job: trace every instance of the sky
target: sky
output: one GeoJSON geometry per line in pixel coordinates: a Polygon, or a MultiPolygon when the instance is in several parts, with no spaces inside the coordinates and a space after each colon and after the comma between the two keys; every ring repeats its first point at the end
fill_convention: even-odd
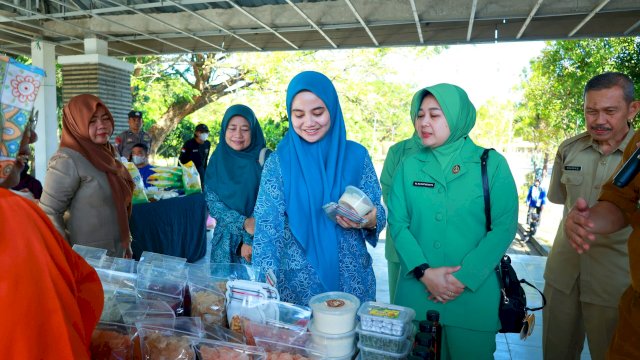
{"type": "Polygon", "coordinates": [[[469,45],[452,45],[441,53],[423,61],[408,61],[399,55],[391,58],[389,64],[398,70],[397,80],[416,84],[416,89],[443,82],[452,83],[461,87],[468,93],[472,102],[478,107],[493,97],[515,101],[521,97],[513,88],[521,82],[521,75],[524,68],[529,68],[529,60],[539,55],[544,47],[544,42],[515,42],[508,43],[469,45]]]}

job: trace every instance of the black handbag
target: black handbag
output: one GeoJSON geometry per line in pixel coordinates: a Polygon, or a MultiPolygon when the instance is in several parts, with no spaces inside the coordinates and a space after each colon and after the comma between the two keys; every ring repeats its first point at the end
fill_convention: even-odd
{"type": "MultiPolygon", "coordinates": [[[[499,316],[501,324],[500,333],[521,333],[526,325],[529,336],[533,329],[528,326],[527,319],[527,312],[539,310],[543,308],[546,304],[546,299],[543,293],[533,285],[524,279],[518,279],[517,274],[511,264],[511,260],[509,256],[505,254],[500,260],[500,264],[495,267],[501,293],[499,307],[499,316]],[[521,284],[526,284],[539,292],[543,301],[542,307],[530,308],[526,306],[526,294],[521,284]]],[[[487,164],[488,154],[491,149],[485,149],[481,156],[481,170],[485,208],[486,228],[487,231],[491,231],[490,197],[487,170],[487,164]]]]}

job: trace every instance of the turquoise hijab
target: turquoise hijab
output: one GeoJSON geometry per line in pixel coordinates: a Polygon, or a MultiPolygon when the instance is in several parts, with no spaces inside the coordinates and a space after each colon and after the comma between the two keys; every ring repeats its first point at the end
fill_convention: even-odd
{"type": "Polygon", "coordinates": [[[455,85],[444,83],[426,87],[416,92],[413,97],[411,107],[411,117],[415,124],[421,104],[425,97],[430,94],[433,95],[441,107],[450,129],[450,135],[442,145],[431,149],[434,155],[443,168],[448,167],[450,161],[461,149],[476,121],[476,109],[469,99],[467,93],[461,88],[455,85]]]}
{"type": "Polygon", "coordinates": [[[346,129],[337,93],[331,81],[322,73],[307,71],[296,75],[288,85],[286,102],[289,121],[289,130],[279,145],[276,151],[281,161],[287,216],[292,233],[305,251],[308,261],[317,272],[326,291],[340,290],[338,244],[339,226],[328,219],[321,206],[332,201],[337,202],[347,185],[359,186],[361,180],[363,164],[367,152],[361,145],[346,140],[346,129]],[[308,143],[295,132],[291,119],[291,108],[294,97],[302,91],[310,91],[323,101],[330,115],[331,122],[330,128],[322,139],[314,143],[308,143]]]}
{"type": "Polygon", "coordinates": [[[247,106],[238,104],[229,107],[224,114],[221,126],[218,145],[212,155],[206,171],[205,182],[206,188],[215,192],[224,204],[228,207],[247,217],[252,215],[256,200],[261,177],[262,167],[259,163],[259,153],[266,145],[262,129],[253,111],[247,106]],[[226,143],[225,136],[230,119],[238,114],[248,121],[251,133],[251,143],[247,148],[241,151],[234,150],[226,143]]]}

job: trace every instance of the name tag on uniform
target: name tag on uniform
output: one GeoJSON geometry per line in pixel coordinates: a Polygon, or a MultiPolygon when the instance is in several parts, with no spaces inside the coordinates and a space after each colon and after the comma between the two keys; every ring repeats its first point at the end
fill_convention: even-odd
{"type": "Polygon", "coordinates": [[[419,187],[433,188],[435,187],[435,183],[431,182],[414,181],[412,186],[419,187]]]}
{"type": "Polygon", "coordinates": [[[564,170],[571,171],[581,171],[582,166],[564,166],[564,170]]]}

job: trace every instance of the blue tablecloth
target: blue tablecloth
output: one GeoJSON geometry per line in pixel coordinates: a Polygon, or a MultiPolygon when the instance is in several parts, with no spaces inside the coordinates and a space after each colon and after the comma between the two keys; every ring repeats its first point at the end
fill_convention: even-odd
{"type": "Polygon", "coordinates": [[[148,251],[185,258],[189,262],[193,262],[203,257],[206,252],[206,230],[207,208],[203,194],[199,193],[148,203],[134,205],[130,219],[130,228],[133,239],[132,247],[134,259],[138,260],[143,251],[148,251]]]}

